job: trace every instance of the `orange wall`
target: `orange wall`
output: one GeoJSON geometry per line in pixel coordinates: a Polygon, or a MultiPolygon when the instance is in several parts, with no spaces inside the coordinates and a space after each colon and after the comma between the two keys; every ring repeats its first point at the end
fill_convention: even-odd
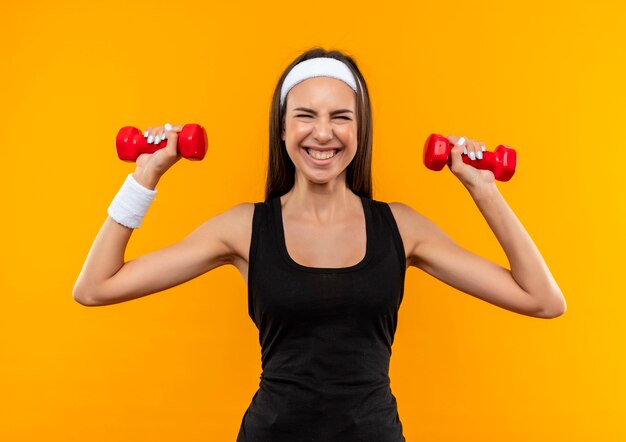
{"type": "Polygon", "coordinates": [[[355,57],[370,87],[374,109],[374,199],[405,202],[430,218],[465,248],[508,267],[505,254],[466,190],[449,171],[431,172],[422,165],[422,146],[429,133],[464,135],[485,142],[489,151],[503,143],[517,148],[520,160],[515,177],[497,185],[536,243],[567,299],[566,315],[547,321],[515,314],[459,292],[415,268],[409,269],[391,365],[392,387],[408,441],[626,441],[623,425],[625,384],[623,257],[625,247],[624,122],[624,2],[604,0],[592,2],[539,1],[339,2],[130,2],[110,1],[105,6],[76,1],[19,2],[3,5],[0,134],[2,170],[0,181],[2,251],[0,305],[0,441],[234,441],[242,417],[260,381],[260,352],[257,331],[247,314],[246,285],[234,267],[222,267],[178,287],[126,303],[91,309],[74,302],[71,291],[89,249],[107,215],[106,209],[134,164],[118,161],[113,141],[119,127],[195,122],[206,126],[210,148],[203,162],[180,161],[158,184],[159,193],[142,226],[130,239],[127,260],[176,242],[205,220],[240,202],[262,200],[267,156],[269,98],[281,72],[300,52],[314,45],[345,50],[355,57]]]}

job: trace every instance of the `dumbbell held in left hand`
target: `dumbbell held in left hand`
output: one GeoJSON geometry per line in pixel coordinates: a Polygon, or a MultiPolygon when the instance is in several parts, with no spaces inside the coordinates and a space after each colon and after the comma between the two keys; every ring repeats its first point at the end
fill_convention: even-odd
{"type": "MultiPolygon", "coordinates": [[[[467,155],[462,155],[463,162],[479,169],[487,170],[491,170],[494,174],[495,179],[502,181],[509,181],[515,172],[517,164],[517,152],[512,148],[505,145],[498,145],[494,152],[484,151],[482,159],[471,160],[467,155]]],[[[448,140],[448,138],[438,134],[431,134],[427,139],[424,146],[424,163],[426,167],[432,170],[437,171],[441,170],[446,164],[451,165],[452,158],[450,152],[455,145],[448,140]]]]}

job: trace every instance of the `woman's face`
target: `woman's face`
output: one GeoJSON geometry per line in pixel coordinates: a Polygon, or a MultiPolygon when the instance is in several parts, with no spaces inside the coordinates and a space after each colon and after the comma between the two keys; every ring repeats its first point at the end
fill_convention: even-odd
{"type": "Polygon", "coordinates": [[[341,176],[345,181],[345,170],[356,154],[357,145],[356,95],[352,88],[342,81],[328,77],[317,77],[308,79],[293,87],[287,95],[282,137],[285,143],[288,154],[296,168],[296,176],[301,173],[312,182],[324,183],[341,176]],[[306,147],[319,148],[311,154],[323,158],[334,152],[334,157],[327,159],[316,159],[309,154],[306,147]]]}

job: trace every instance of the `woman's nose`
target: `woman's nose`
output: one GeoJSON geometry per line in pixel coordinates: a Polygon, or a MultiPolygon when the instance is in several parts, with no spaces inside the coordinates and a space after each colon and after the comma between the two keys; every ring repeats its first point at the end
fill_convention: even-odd
{"type": "Polygon", "coordinates": [[[316,134],[318,138],[324,139],[328,138],[332,138],[332,128],[331,124],[323,119],[320,119],[315,125],[315,134],[316,134]]]}

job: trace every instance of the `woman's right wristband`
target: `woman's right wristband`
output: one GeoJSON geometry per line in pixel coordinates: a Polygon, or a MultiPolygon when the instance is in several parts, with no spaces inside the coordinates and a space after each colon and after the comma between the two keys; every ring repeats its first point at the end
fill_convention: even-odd
{"type": "Polygon", "coordinates": [[[126,178],[122,186],[109,206],[107,211],[110,217],[118,223],[129,228],[139,228],[144,217],[148,209],[152,202],[156,197],[157,189],[149,189],[137,182],[131,173],[126,178]]]}

